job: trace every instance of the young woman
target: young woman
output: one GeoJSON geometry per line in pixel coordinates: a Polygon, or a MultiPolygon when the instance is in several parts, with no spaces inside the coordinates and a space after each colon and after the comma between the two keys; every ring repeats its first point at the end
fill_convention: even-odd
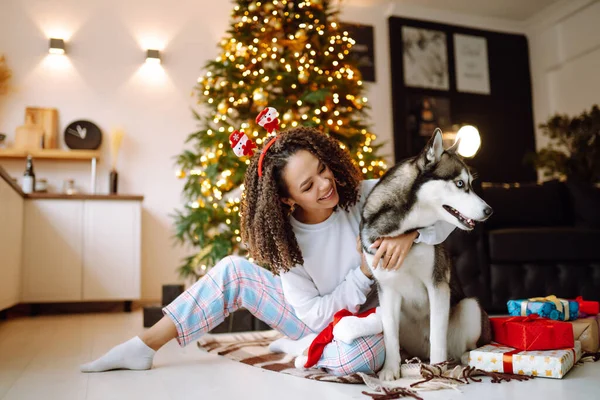
{"type": "MultiPolygon", "coordinates": [[[[241,222],[242,240],[248,245],[254,264],[243,257],[231,256],[222,260],[201,279],[163,309],[164,317],[150,329],[111,350],[99,359],[81,366],[82,372],[98,372],[113,369],[129,369],[142,370],[151,368],[155,352],[174,337],[184,347],[218,325],[232,312],[243,307],[273,328],[294,340],[319,332],[331,322],[335,313],[343,309],[356,313],[366,301],[374,282],[364,259],[356,249],[361,209],[367,195],[377,180],[362,181],[358,169],[336,141],[312,128],[299,127],[283,132],[252,157],[245,176],[245,192],[241,205],[241,222]],[[266,265],[271,271],[258,266],[266,265]]],[[[385,354],[383,340],[380,334],[356,339],[350,344],[334,341],[326,346],[317,366],[337,375],[360,372],[376,372],[383,364],[385,354]]],[[[420,231],[377,241],[379,246],[375,263],[382,257],[384,268],[399,268],[413,241],[434,244],[443,242],[453,229],[451,225],[438,224],[420,231]]]]}

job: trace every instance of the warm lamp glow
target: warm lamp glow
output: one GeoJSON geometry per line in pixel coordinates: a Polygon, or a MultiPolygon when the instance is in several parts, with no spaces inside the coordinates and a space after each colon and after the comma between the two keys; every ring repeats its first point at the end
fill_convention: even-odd
{"type": "Polygon", "coordinates": [[[461,156],[466,157],[472,157],[476,154],[480,147],[481,143],[481,140],[478,129],[470,125],[466,125],[460,128],[456,136],[456,140],[460,140],[458,147],[458,152],[461,156]]]}

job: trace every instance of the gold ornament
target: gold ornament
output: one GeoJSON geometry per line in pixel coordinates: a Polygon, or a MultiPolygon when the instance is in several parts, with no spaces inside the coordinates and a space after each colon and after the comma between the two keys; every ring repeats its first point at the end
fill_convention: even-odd
{"type": "Polygon", "coordinates": [[[259,87],[253,91],[253,100],[255,104],[259,107],[263,107],[267,106],[268,102],[266,93],[262,87],[259,87]]]}
{"type": "Polygon", "coordinates": [[[294,35],[296,39],[300,41],[305,42],[307,39],[306,31],[303,29],[299,29],[294,35]]]}
{"type": "Polygon", "coordinates": [[[219,103],[218,108],[217,107],[218,112],[222,114],[226,114],[229,108],[225,101],[221,101],[223,102],[219,103]]]}
{"type": "Polygon", "coordinates": [[[300,71],[298,75],[298,81],[302,84],[306,84],[308,81],[309,80],[308,75],[305,71],[300,71]]]}
{"type": "Polygon", "coordinates": [[[356,108],[361,109],[362,109],[363,105],[364,105],[363,100],[363,98],[359,96],[357,96],[353,98],[352,101],[356,108]]]}
{"type": "Polygon", "coordinates": [[[331,96],[328,96],[325,100],[325,105],[329,110],[333,110],[335,107],[335,105],[331,96]]]}
{"type": "Polygon", "coordinates": [[[251,12],[252,12],[256,11],[257,7],[257,4],[254,2],[253,2],[248,6],[248,10],[251,12]]]}
{"type": "Polygon", "coordinates": [[[272,10],[273,12],[274,6],[272,3],[266,3],[264,7],[267,12],[270,13],[271,13],[272,10]]]}

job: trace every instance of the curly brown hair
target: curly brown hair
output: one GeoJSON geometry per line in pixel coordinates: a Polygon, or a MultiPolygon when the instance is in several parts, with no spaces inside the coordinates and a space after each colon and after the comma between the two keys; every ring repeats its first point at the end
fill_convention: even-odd
{"type": "Polygon", "coordinates": [[[297,127],[282,132],[265,154],[262,166],[262,177],[258,177],[258,163],[260,152],[255,153],[246,171],[244,184],[245,188],[241,203],[241,236],[255,262],[266,267],[277,274],[282,271],[287,271],[298,264],[303,264],[303,258],[290,222],[291,208],[280,200],[290,196],[282,174],[290,157],[300,150],[307,150],[328,166],[333,173],[340,199],[337,205],[346,211],[357,202],[359,185],[363,178],[347,151],[341,148],[339,142],[315,129],[306,127],[297,127]]]}

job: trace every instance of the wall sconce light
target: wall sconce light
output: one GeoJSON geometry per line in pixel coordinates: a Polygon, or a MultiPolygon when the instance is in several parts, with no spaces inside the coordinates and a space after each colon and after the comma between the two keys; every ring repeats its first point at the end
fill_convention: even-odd
{"type": "Polygon", "coordinates": [[[456,140],[460,139],[460,142],[458,146],[458,152],[461,156],[466,157],[472,157],[476,154],[480,147],[481,143],[481,140],[478,129],[471,125],[466,125],[461,127],[458,131],[456,135],[456,140]]]}
{"type": "Polygon", "coordinates": [[[146,59],[146,63],[156,64],[160,64],[161,62],[161,58],[159,50],[152,50],[148,49],[147,52],[146,59]]]}
{"type": "Polygon", "coordinates": [[[65,48],[65,44],[63,39],[55,38],[51,38],[50,41],[49,48],[49,52],[50,54],[63,55],[66,53],[65,48]]]}

